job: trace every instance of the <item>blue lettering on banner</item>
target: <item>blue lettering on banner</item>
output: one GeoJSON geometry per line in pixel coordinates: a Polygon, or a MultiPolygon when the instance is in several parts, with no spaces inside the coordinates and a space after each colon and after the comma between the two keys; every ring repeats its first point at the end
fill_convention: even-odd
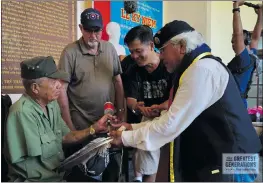
{"type": "Polygon", "coordinates": [[[110,20],[119,24],[121,29],[121,35],[119,44],[124,46],[127,54],[129,51],[126,45],[124,45],[124,38],[128,31],[132,28],[141,24],[150,26],[152,29],[154,34],[162,27],[163,21],[162,23],[163,13],[163,2],[161,1],[137,1],[138,7],[137,6],[137,11],[132,14],[127,14],[123,8],[124,6],[124,2],[122,1],[111,1],[111,16],[110,20]]]}
{"type": "Polygon", "coordinates": [[[223,168],[223,174],[258,174],[259,172],[259,155],[257,154],[229,154],[225,153],[227,154],[223,154],[222,162],[223,168]]]}

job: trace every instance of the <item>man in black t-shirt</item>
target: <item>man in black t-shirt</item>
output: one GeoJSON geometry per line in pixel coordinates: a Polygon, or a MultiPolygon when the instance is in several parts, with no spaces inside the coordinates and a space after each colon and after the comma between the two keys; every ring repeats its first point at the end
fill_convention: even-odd
{"type": "MultiPolygon", "coordinates": [[[[168,73],[158,54],[154,51],[153,34],[151,28],[145,25],[141,25],[131,29],[125,37],[124,41],[130,51],[130,56],[126,57],[126,62],[131,64],[128,69],[125,75],[125,83],[124,83],[127,100],[127,107],[136,114],[143,115],[143,119],[150,119],[159,116],[161,111],[168,109],[168,103],[169,91],[171,87],[171,74],[168,73]]],[[[155,180],[159,162],[160,150],[150,152],[146,151],[138,150],[135,154],[135,181],[142,181],[142,175],[143,177],[143,181],[150,182],[156,181],[155,180]]]]}
{"type": "Polygon", "coordinates": [[[127,78],[128,82],[127,87],[127,94],[128,106],[132,109],[137,112],[143,113],[143,116],[150,118],[155,117],[154,111],[158,110],[152,110],[153,108],[156,109],[163,110],[167,109],[166,102],[169,96],[169,91],[171,83],[170,80],[172,74],[168,73],[162,61],[159,60],[155,63],[151,72],[144,66],[143,67],[136,64],[131,67],[128,73],[127,78]],[[134,105],[134,99],[141,104],[137,104],[137,109],[136,106],[132,107],[134,105]],[[154,114],[151,114],[152,111],[154,114]],[[143,107],[142,105],[143,102],[143,107]]]}
{"type": "MultiPolygon", "coordinates": [[[[121,75],[122,80],[124,89],[125,97],[127,97],[127,95],[129,88],[129,78],[128,78],[131,68],[133,68],[134,65],[136,65],[136,63],[131,57],[131,55],[128,55],[122,60],[121,65],[123,73],[121,75]]],[[[136,123],[140,123],[141,121],[142,115],[138,114],[134,114],[130,108],[126,107],[127,109],[127,121],[129,122],[136,123]]]]}

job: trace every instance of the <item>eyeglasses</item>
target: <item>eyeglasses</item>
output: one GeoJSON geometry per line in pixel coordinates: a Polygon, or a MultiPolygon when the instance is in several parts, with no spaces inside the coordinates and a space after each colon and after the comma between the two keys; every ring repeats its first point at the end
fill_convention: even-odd
{"type": "Polygon", "coordinates": [[[169,42],[167,43],[163,46],[160,48],[159,49],[160,53],[163,53],[164,52],[164,48],[168,46],[169,42]]]}
{"type": "Polygon", "coordinates": [[[100,28],[90,28],[88,29],[84,29],[86,32],[91,33],[96,33],[96,34],[100,32],[101,31],[103,30],[100,28]]]}

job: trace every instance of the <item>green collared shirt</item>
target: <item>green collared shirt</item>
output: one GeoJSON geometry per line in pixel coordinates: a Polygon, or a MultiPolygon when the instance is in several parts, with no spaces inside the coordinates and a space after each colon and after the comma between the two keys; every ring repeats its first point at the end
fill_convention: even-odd
{"type": "Polygon", "coordinates": [[[56,169],[64,159],[64,154],[62,148],[62,142],[63,136],[70,132],[69,128],[66,125],[62,118],[59,106],[56,100],[47,105],[48,116],[46,115],[40,106],[29,96],[24,94],[19,100],[10,107],[9,115],[7,121],[6,127],[5,156],[9,165],[9,176],[12,181],[61,181],[63,177],[63,173],[59,174],[56,169]]]}

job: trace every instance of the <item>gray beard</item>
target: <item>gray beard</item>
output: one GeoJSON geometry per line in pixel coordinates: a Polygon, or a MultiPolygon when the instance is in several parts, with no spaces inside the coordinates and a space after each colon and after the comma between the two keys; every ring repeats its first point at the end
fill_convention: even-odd
{"type": "Polygon", "coordinates": [[[97,42],[88,42],[86,43],[88,47],[92,48],[96,48],[99,44],[99,42],[95,41],[97,42]]]}

